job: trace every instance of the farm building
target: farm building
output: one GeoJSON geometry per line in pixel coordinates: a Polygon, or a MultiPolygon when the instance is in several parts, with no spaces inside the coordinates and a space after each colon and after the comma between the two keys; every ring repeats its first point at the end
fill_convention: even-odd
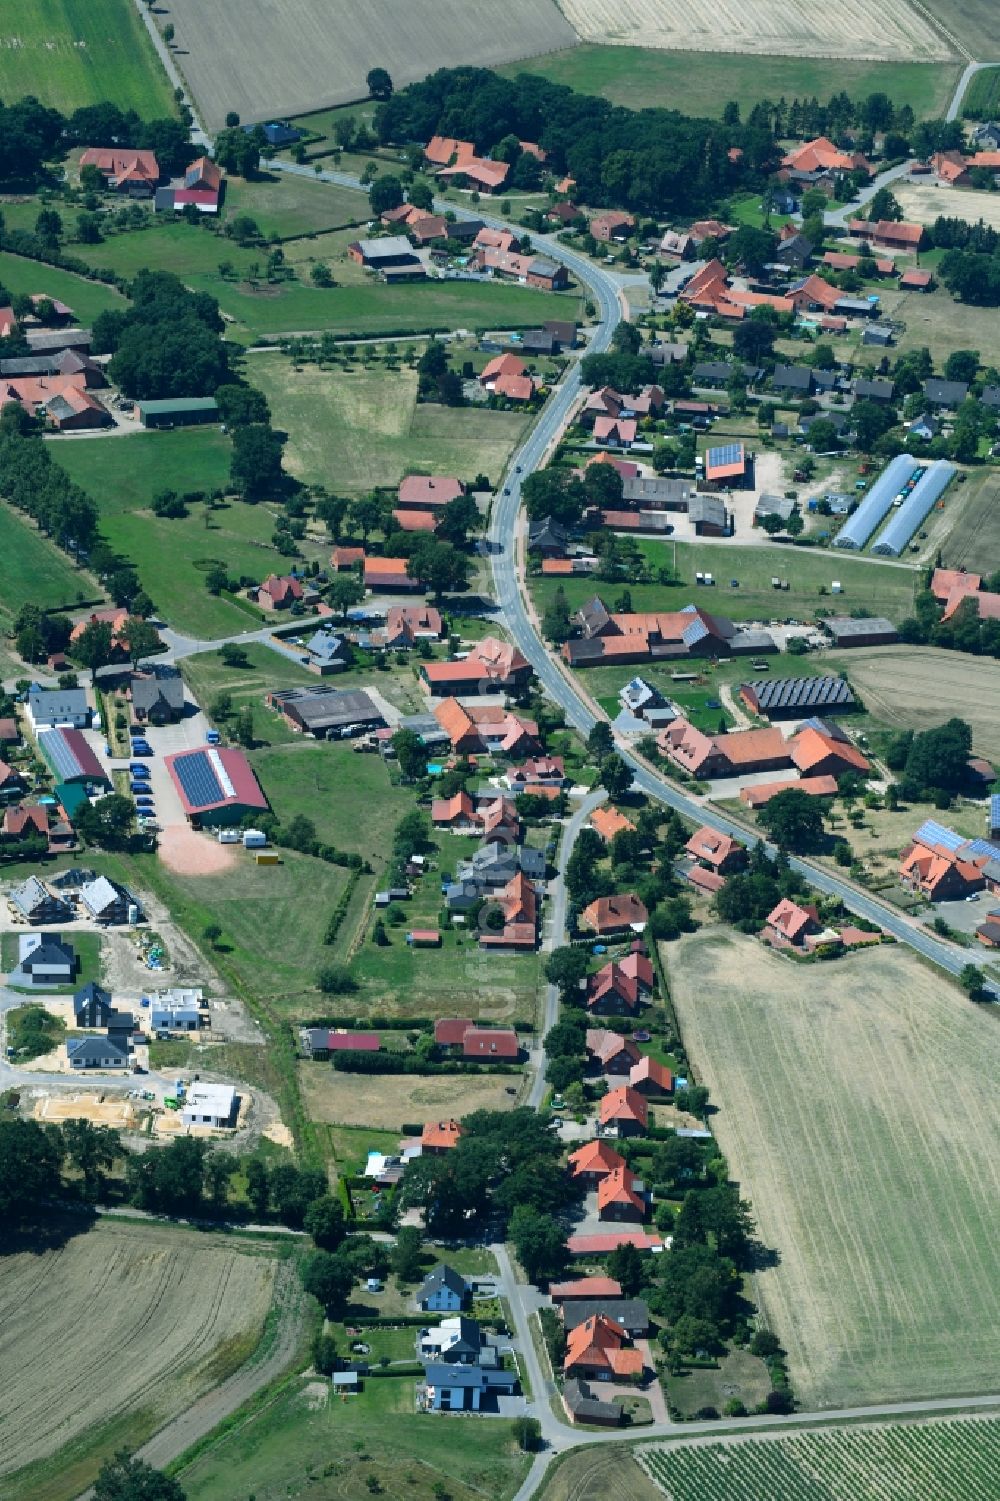
{"type": "Polygon", "coordinates": [[[247,816],[267,810],[268,802],[245,755],[235,748],[209,746],[165,756],[164,764],[179,795],[186,815],[191,821],[209,827],[238,823],[247,816]]]}
{"type": "Polygon", "coordinates": [[[679,717],[657,734],[657,745],[660,751],[684,771],[699,778],[722,778],[781,768],[789,765],[789,752],[780,730],[776,728],[749,729],[709,736],[696,728],[685,718],[679,717]]]}
{"type": "Polygon", "coordinates": [[[704,485],[711,490],[747,488],[752,482],[753,464],[742,441],[708,448],[706,452],[704,462],[704,485]]]}
{"type": "Polygon", "coordinates": [[[596,1275],[583,1277],[565,1282],[550,1284],[549,1295],[554,1305],[558,1306],[568,1302],[576,1302],[580,1300],[617,1299],[622,1297],[621,1283],[610,1277],[596,1275]]]}
{"type": "Polygon", "coordinates": [[[572,1422],[604,1427],[621,1426],[624,1419],[624,1407],[598,1399],[584,1379],[570,1378],[564,1382],[563,1399],[567,1412],[572,1422]]]}
{"type": "Polygon", "coordinates": [[[136,412],[143,426],[148,429],[167,428],[217,422],[219,414],[215,398],[199,397],[195,398],[172,398],[153,400],[144,400],[136,402],[136,412]]]}
{"type": "Polygon", "coordinates": [[[40,731],[37,736],[39,749],[57,781],[64,783],[108,786],[110,780],[93,749],[79,729],[50,728],[40,731]]]}
{"type": "Polygon", "coordinates": [[[897,511],[874,544],[874,551],[898,556],[913,533],[941,495],[956,472],[954,466],[943,460],[925,465],[904,452],[893,459],[863,498],[857,510],[842,527],[833,544],[840,548],[861,549],[876,529],[893,508],[897,511]]]}
{"type": "Polygon", "coordinates": [[[384,275],[390,273],[401,279],[420,279],[426,276],[426,269],[415,253],[410,241],[403,235],[355,241],[348,245],[347,252],[349,257],[364,268],[376,271],[384,275]]]}
{"type": "Polygon", "coordinates": [[[285,690],[273,690],[266,695],[266,701],[270,707],[280,712],[293,728],[318,738],[337,738],[342,730],[352,725],[367,729],[384,727],[385,721],[383,713],[364,690],[343,690],[325,686],[311,688],[293,688],[285,690]]]}
{"type": "Polygon", "coordinates": [[[189,1087],[181,1109],[181,1120],[186,1126],[205,1125],[217,1128],[224,1128],[233,1124],[237,1101],[236,1092],[232,1086],[197,1081],[189,1087]]]}
{"type": "Polygon", "coordinates": [[[834,676],[817,676],[787,679],[759,679],[739,685],[739,696],[750,711],[770,720],[796,718],[825,711],[847,712],[856,707],[854,696],[846,679],[834,676]]]}
{"type": "Polygon", "coordinates": [[[828,617],[822,625],[831,637],[834,645],[841,648],[849,648],[892,644],[898,641],[898,631],[891,621],[883,617],[828,617]]]}

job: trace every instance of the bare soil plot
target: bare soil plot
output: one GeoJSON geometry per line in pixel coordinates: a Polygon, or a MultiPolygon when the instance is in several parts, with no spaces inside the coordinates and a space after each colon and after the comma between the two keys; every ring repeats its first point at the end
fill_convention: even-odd
{"type": "MultiPolygon", "coordinates": [[[[137,1113],[132,1102],[119,1096],[96,1093],[87,1094],[52,1096],[43,1096],[35,1103],[34,1114],[37,1119],[48,1122],[61,1122],[65,1120],[86,1120],[96,1125],[103,1125],[118,1129],[130,1129],[137,1121],[137,1113]]],[[[2,1274],[0,1274],[0,1288],[2,1288],[2,1274]]]]}
{"type": "Polygon", "coordinates": [[[101,1456],[126,1441],[133,1447],[244,1362],[255,1348],[271,1299],[277,1264],[266,1256],[245,1253],[203,1236],[142,1224],[105,1220],[53,1250],[14,1253],[0,1258],[0,1382],[5,1393],[0,1415],[0,1486],[4,1500],[73,1497],[90,1481],[101,1456]],[[48,1474],[44,1463],[59,1450],[58,1473],[48,1474]]]}
{"type": "Polygon", "coordinates": [[[876,10],[859,0],[845,0],[833,7],[820,0],[747,0],[716,5],[707,0],[560,0],[565,15],[584,41],[697,51],[893,60],[950,58],[956,50],[907,0],[889,0],[876,10]]]}
{"type": "Polygon", "coordinates": [[[935,185],[934,181],[904,181],[893,185],[893,191],[902,209],[905,220],[931,225],[938,216],[957,217],[973,222],[982,219],[993,228],[1000,228],[1000,195],[971,188],[960,188],[935,185]]]}
{"type": "Polygon", "coordinates": [[[213,835],[202,832],[197,832],[184,825],[171,825],[162,830],[158,840],[157,847],[160,857],[171,871],[184,875],[200,875],[213,874],[231,869],[237,862],[238,851],[235,847],[220,845],[213,835]]]}
{"type": "Polygon", "coordinates": [[[307,1114],[313,1120],[328,1124],[376,1125],[384,1129],[399,1129],[406,1122],[432,1120],[439,1117],[461,1117],[475,1110],[512,1108],[517,1097],[505,1091],[520,1088],[521,1075],[449,1075],[445,1076],[369,1075],[335,1071],[330,1065],[302,1063],[299,1078],[307,1114]]]}
{"type": "Polygon", "coordinates": [[[920,730],[940,724],[954,715],[964,718],[972,728],[974,748],[980,755],[996,755],[1000,742],[1000,662],[936,648],[900,645],[883,648],[861,648],[838,656],[836,664],[846,672],[872,718],[900,728],[920,730]]]}
{"type": "Polygon", "coordinates": [[[778,1265],[759,1274],[756,1290],[767,1319],[789,1352],[796,1393],[807,1408],[985,1391],[995,1382],[995,1331],[1000,1314],[1000,1288],[995,1275],[995,1245],[1000,1226],[1000,1120],[995,1109],[994,1084],[1000,1064],[1000,1030],[953,986],[898,946],[869,952],[829,965],[806,968],[767,952],[757,941],[719,929],[703,931],[666,950],[672,993],[686,1047],[719,1109],[714,1125],[733,1172],[748,1197],[764,1244],[778,1251],[778,1265]]]}
{"type": "Polygon", "coordinates": [[[174,24],[180,65],[211,130],[220,127],[228,110],[237,110],[246,121],[311,111],[365,97],[367,71],[376,66],[386,67],[397,87],[424,77],[437,68],[465,64],[488,66],[574,45],[577,36],[551,0],[509,0],[500,10],[483,0],[409,0],[404,7],[392,0],[372,0],[362,8],[337,0],[290,0],[278,7],[270,0],[219,0],[208,6],[201,0],[172,0],[168,19],[174,24]]]}

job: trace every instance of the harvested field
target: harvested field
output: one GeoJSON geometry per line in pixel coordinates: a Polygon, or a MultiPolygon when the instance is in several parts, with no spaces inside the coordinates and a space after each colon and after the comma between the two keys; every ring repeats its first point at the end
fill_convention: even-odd
{"type": "Polygon", "coordinates": [[[278,8],[269,0],[220,0],[209,6],[198,0],[172,0],[168,19],[174,24],[183,70],[210,130],[222,126],[226,112],[234,109],[247,121],[306,112],[366,96],[365,74],[374,66],[386,67],[397,87],[424,77],[437,68],[465,64],[488,66],[573,45],[577,37],[552,0],[512,0],[499,11],[481,0],[413,0],[402,8],[392,0],[374,0],[362,9],[342,3],[332,6],[320,0],[292,0],[278,8]]]}
{"type": "Polygon", "coordinates": [[[676,1011],[686,1047],[718,1107],[716,1134],[754,1214],[763,1243],[776,1251],[779,1264],[758,1274],[756,1292],[766,1319],[788,1351],[794,1387],[803,1406],[819,1408],[993,1390],[1000,1289],[995,1276],[995,1244],[1000,1225],[1000,1128],[992,1089],[1000,1064],[1000,1037],[994,1019],[971,1007],[959,990],[900,948],[884,948],[809,970],[768,952],[756,940],[710,928],[665,950],[676,1011]]]}
{"type": "Polygon", "coordinates": [[[512,1109],[516,1098],[505,1090],[520,1087],[521,1075],[455,1075],[428,1077],[408,1075],[368,1075],[335,1071],[329,1064],[303,1063],[298,1076],[308,1117],[325,1124],[366,1125],[377,1123],[382,1129],[400,1129],[403,1123],[463,1116],[477,1109],[512,1109]]]}
{"type": "Polygon", "coordinates": [[[264,1255],[245,1254],[217,1240],[169,1228],[106,1220],[51,1250],[12,1251],[0,1260],[0,1374],[5,1396],[0,1418],[0,1488],[5,1501],[57,1501],[77,1495],[91,1480],[103,1456],[127,1441],[132,1448],[242,1364],[254,1350],[271,1300],[276,1263],[264,1255]],[[58,1469],[47,1467],[58,1450],[58,1469]]]}
{"type": "Polygon", "coordinates": [[[961,508],[950,530],[940,543],[945,565],[951,567],[965,566],[972,571],[988,574],[1000,569],[1000,479],[994,469],[973,477],[967,487],[961,508]]]}
{"type": "Polygon", "coordinates": [[[834,7],[817,0],[796,0],[791,6],[776,0],[756,0],[718,7],[699,0],[561,0],[563,13],[584,41],[699,51],[897,60],[948,59],[958,50],[904,0],[890,0],[876,10],[859,0],[846,0],[834,7]]]}
{"type": "Polygon", "coordinates": [[[936,648],[899,646],[853,650],[837,657],[837,664],[847,673],[870,714],[876,719],[900,728],[924,729],[940,724],[954,715],[965,718],[972,728],[974,747],[979,754],[995,756],[1000,745],[1000,662],[936,648]]]}
{"type": "Polygon", "coordinates": [[[908,181],[904,179],[892,187],[906,220],[931,225],[938,216],[956,217],[973,222],[982,219],[994,229],[1000,229],[1000,195],[971,188],[962,188],[937,185],[932,181],[908,181]]]}

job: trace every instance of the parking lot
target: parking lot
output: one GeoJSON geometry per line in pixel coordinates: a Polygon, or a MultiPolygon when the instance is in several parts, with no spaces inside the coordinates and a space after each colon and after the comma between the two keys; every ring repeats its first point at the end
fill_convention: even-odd
{"type": "MultiPolygon", "coordinates": [[[[141,761],[149,773],[148,779],[155,806],[155,819],[162,830],[177,826],[186,827],[187,821],[178,792],[166,769],[164,762],[165,756],[205,744],[209,723],[205,715],[189,697],[185,694],[185,716],[178,723],[145,727],[145,737],[153,752],[152,756],[132,757],[136,762],[141,761]]],[[[112,769],[128,769],[129,759],[119,758],[112,761],[112,769]]]]}

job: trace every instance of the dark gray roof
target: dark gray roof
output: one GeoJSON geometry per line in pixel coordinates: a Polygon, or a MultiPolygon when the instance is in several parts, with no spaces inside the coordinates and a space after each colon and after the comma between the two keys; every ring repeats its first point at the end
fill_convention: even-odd
{"type": "MultiPolygon", "coordinates": [[[[113,1009],[111,993],[94,982],[88,982],[74,993],[73,1000],[74,1012],[77,1017],[84,1011],[96,1007],[96,1011],[105,1015],[110,1013],[113,1009]]],[[[89,1025],[104,1024],[93,1021],[89,1025]]]]}
{"type": "Polygon", "coordinates": [[[894,391],[894,385],[892,381],[887,379],[873,379],[857,378],[853,383],[852,389],[854,397],[884,401],[888,401],[892,399],[894,391]]]}
{"type": "Polygon", "coordinates": [[[813,372],[807,367],[779,365],[775,367],[771,385],[776,389],[781,389],[807,392],[811,389],[813,372]]]}
{"type": "Polygon", "coordinates": [[[848,684],[842,677],[828,676],[755,680],[749,685],[753,690],[762,713],[776,709],[800,708],[806,710],[835,707],[843,708],[853,706],[855,699],[848,684]]]}
{"type": "Polygon", "coordinates": [[[957,405],[967,396],[969,389],[969,383],[932,377],[924,381],[923,390],[928,400],[938,405],[951,406],[957,405]]]}
{"type": "Polygon", "coordinates": [[[983,405],[995,409],[1000,409],[1000,386],[995,385],[991,385],[984,388],[980,399],[983,405]]]}
{"type": "Polygon", "coordinates": [[[425,1381],[430,1386],[437,1386],[468,1389],[487,1389],[511,1391],[517,1386],[517,1372],[499,1369],[485,1369],[481,1366],[450,1365],[443,1363],[433,1363],[425,1366],[425,1381]]]}
{"type": "Polygon", "coordinates": [[[897,639],[897,629],[891,621],[884,617],[830,617],[823,624],[837,642],[859,636],[883,635],[897,639]]]}
{"type": "Polygon", "coordinates": [[[89,713],[86,691],[82,688],[32,688],[28,695],[28,706],[33,717],[73,719],[89,713]]]}
{"type": "Polygon", "coordinates": [[[691,480],[666,476],[647,476],[637,475],[623,477],[623,501],[653,505],[683,506],[688,503],[696,488],[691,480]]]}
{"type": "Polygon", "coordinates": [[[315,689],[307,687],[282,690],[271,695],[277,706],[284,710],[292,709],[296,718],[300,718],[306,728],[315,732],[352,723],[382,723],[383,714],[364,690],[342,690],[318,685],[315,689]]]}
{"type": "Polygon", "coordinates": [[[102,1036],[88,1036],[67,1041],[67,1056],[73,1061],[86,1063],[90,1066],[99,1066],[106,1060],[114,1060],[117,1065],[126,1064],[128,1059],[128,1049],[116,1040],[102,1036]]]}
{"type": "Polygon", "coordinates": [[[567,1332],[594,1315],[603,1314],[627,1331],[649,1328],[649,1309],[643,1300],[637,1299],[595,1298],[566,1301],[563,1310],[564,1323],[567,1332]]]}
{"type": "Polygon", "coordinates": [[[325,661],[335,661],[346,654],[346,644],[342,638],[333,632],[325,630],[317,630],[306,645],[311,654],[325,661]]]}
{"type": "Polygon", "coordinates": [[[600,597],[595,595],[583,605],[578,613],[578,616],[586,636],[591,636],[606,626],[610,620],[609,612],[600,597]]]}
{"type": "Polygon", "coordinates": [[[813,383],[820,391],[829,391],[834,389],[839,379],[838,373],[834,370],[813,369],[812,374],[813,383]]]}
{"type": "Polygon", "coordinates": [[[720,496],[700,494],[695,494],[691,499],[688,509],[688,513],[692,522],[720,526],[726,525],[727,519],[727,512],[725,502],[720,496]]]}
{"type": "Polygon", "coordinates": [[[464,1278],[447,1264],[439,1263],[431,1271],[424,1280],[418,1292],[418,1301],[422,1301],[442,1287],[446,1287],[463,1299],[468,1294],[469,1288],[464,1278]]]}
{"type": "Polygon", "coordinates": [[[708,383],[727,383],[736,371],[742,372],[742,367],[726,361],[703,361],[695,364],[691,373],[692,380],[695,384],[708,383]]]}
{"type": "Polygon", "coordinates": [[[830,422],[839,435],[849,425],[850,419],[849,413],[835,409],[828,409],[800,419],[799,428],[802,433],[807,434],[816,422],[830,422]]]}
{"type": "Polygon", "coordinates": [[[72,348],[80,348],[89,349],[91,342],[91,331],[77,328],[57,330],[29,330],[26,335],[29,348],[36,353],[72,348]]]}
{"type": "Polygon", "coordinates": [[[62,962],[71,966],[75,965],[75,952],[70,944],[55,934],[41,934],[39,943],[21,962],[21,968],[30,973],[36,964],[49,965],[62,962]]]}
{"type": "Polygon", "coordinates": [[[557,262],[545,257],[534,257],[530,263],[529,267],[529,271],[534,274],[545,276],[552,276],[559,272],[561,268],[557,262]]]}
{"type": "Polygon", "coordinates": [[[160,704],[174,711],[183,710],[184,701],[184,685],[180,673],[172,669],[160,668],[151,674],[134,674],[131,680],[131,694],[133,707],[147,714],[160,704]]]}
{"type": "Polygon", "coordinates": [[[522,334],[520,347],[523,351],[550,353],[554,351],[559,342],[555,334],[542,329],[527,330],[522,334]]]}
{"type": "Polygon", "coordinates": [[[613,1421],[620,1423],[623,1415],[621,1408],[612,1403],[602,1401],[595,1397],[586,1382],[576,1379],[569,1379],[564,1384],[563,1393],[567,1407],[572,1416],[582,1421],[608,1422],[613,1421]]]}
{"type": "Polygon", "coordinates": [[[56,913],[61,906],[67,920],[71,914],[71,907],[60,898],[54,897],[36,875],[31,875],[11,892],[9,899],[26,917],[45,908],[55,909],[48,920],[58,920],[56,913]]]}
{"type": "Polygon", "coordinates": [[[755,506],[754,511],[755,516],[776,515],[786,521],[792,514],[796,506],[796,501],[788,497],[765,493],[760,496],[755,506]]]}

